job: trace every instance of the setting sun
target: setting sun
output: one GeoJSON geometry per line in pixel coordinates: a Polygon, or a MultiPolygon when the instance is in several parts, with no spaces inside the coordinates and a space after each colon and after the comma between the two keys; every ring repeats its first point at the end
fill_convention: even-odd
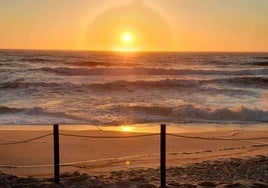
{"type": "Polygon", "coordinates": [[[138,49],[139,44],[137,44],[138,37],[136,32],[134,37],[134,34],[131,32],[122,32],[118,31],[119,38],[118,39],[113,45],[114,45],[113,49],[114,51],[127,52],[131,52],[138,51],[139,47],[138,49]]]}
{"type": "Polygon", "coordinates": [[[123,42],[126,44],[130,44],[128,43],[132,42],[133,38],[131,34],[129,33],[125,33],[123,36],[123,42]]]}

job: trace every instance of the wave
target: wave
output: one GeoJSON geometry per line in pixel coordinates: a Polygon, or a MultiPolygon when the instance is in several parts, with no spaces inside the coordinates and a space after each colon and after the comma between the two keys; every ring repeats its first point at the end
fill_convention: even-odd
{"type": "Polygon", "coordinates": [[[90,85],[94,89],[102,89],[111,91],[114,90],[122,90],[134,88],[137,89],[148,88],[153,89],[151,88],[158,89],[169,89],[185,87],[189,88],[203,86],[201,85],[212,84],[232,84],[238,86],[257,87],[261,86],[262,87],[268,87],[268,78],[264,77],[235,77],[231,78],[214,79],[208,80],[190,80],[172,79],[168,79],[156,81],[133,81],[135,82],[121,80],[112,82],[104,83],[95,83],[90,85]]]}
{"type": "Polygon", "coordinates": [[[268,111],[264,111],[259,109],[255,109],[249,108],[243,106],[235,109],[225,108],[212,109],[210,108],[202,108],[196,107],[190,104],[191,105],[184,105],[176,107],[147,106],[118,106],[114,107],[115,111],[131,116],[135,122],[155,122],[159,121],[166,122],[191,122],[189,123],[198,122],[205,122],[228,123],[234,122],[245,123],[268,122],[268,111]]]}
{"type": "MultiPolygon", "coordinates": [[[[247,65],[254,66],[268,66],[268,62],[267,59],[264,59],[258,58],[258,60],[236,60],[236,62],[233,62],[234,63],[241,66],[247,65]]],[[[212,60],[206,59],[208,60],[203,60],[205,61],[201,63],[204,64],[209,65],[222,66],[227,66],[232,64],[232,62],[229,61],[219,60],[212,60]]]]}
{"type": "Polygon", "coordinates": [[[259,62],[255,62],[252,64],[259,66],[268,66],[268,61],[257,61],[259,62]]]}
{"type": "Polygon", "coordinates": [[[268,70],[267,68],[259,69],[254,69],[232,70],[205,70],[183,69],[174,69],[152,68],[141,67],[127,68],[82,68],[60,67],[55,68],[47,67],[43,67],[38,70],[40,70],[46,72],[48,72],[72,76],[73,75],[111,75],[115,76],[116,75],[120,76],[125,75],[195,75],[193,74],[209,75],[251,75],[268,74],[268,70]]]}
{"type": "Polygon", "coordinates": [[[109,117],[108,119],[84,117],[84,118],[79,117],[62,112],[52,112],[39,107],[31,108],[19,108],[0,106],[0,123],[9,124],[30,124],[40,124],[38,123],[46,124],[51,123],[78,124],[117,125],[129,123],[133,124],[144,123],[157,123],[161,122],[172,123],[246,123],[259,123],[268,122],[268,111],[244,107],[244,106],[236,108],[220,108],[214,109],[197,107],[190,104],[188,105],[183,105],[175,107],[165,106],[140,106],[136,105],[130,106],[118,105],[111,107],[109,117]],[[9,118],[11,114],[12,118],[9,118]]]}
{"type": "Polygon", "coordinates": [[[222,83],[227,84],[225,83],[234,84],[237,86],[245,86],[252,87],[256,86],[256,87],[260,86],[264,87],[268,87],[268,77],[262,77],[258,76],[256,77],[252,77],[246,76],[248,77],[237,77],[221,79],[216,79],[212,81],[211,80],[211,84],[213,82],[218,83],[222,83]]]}
{"type": "MultiPolygon", "coordinates": [[[[164,89],[189,88],[197,88],[201,86],[205,86],[208,84],[222,84],[226,85],[226,84],[244,87],[244,86],[251,87],[257,87],[268,88],[268,77],[233,77],[231,78],[214,79],[206,80],[194,80],[172,79],[167,79],[155,81],[145,81],[147,80],[132,81],[118,80],[118,81],[102,83],[82,84],[74,84],[67,82],[60,83],[52,82],[47,83],[45,82],[24,82],[20,79],[8,82],[0,83],[0,89],[19,89],[23,88],[28,89],[47,88],[51,89],[75,91],[81,91],[79,92],[87,91],[91,89],[96,90],[106,90],[113,91],[131,89],[136,89],[134,90],[143,89],[164,89]]],[[[214,88],[210,87],[208,89],[212,90],[214,88]]],[[[237,88],[232,90],[237,91],[237,88]]]]}
{"type": "Polygon", "coordinates": [[[168,79],[164,79],[166,80],[152,81],[134,81],[134,82],[122,80],[112,82],[104,83],[97,83],[91,84],[91,88],[94,89],[105,89],[110,91],[113,90],[121,90],[133,88],[138,89],[145,89],[150,88],[161,89],[168,88],[170,89],[180,87],[196,87],[201,85],[202,83],[202,81],[194,80],[186,80],[168,79]]]}
{"type": "Polygon", "coordinates": [[[51,59],[39,57],[25,57],[27,58],[23,58],[19,59],[19,61],[26,62],[33,62],[31,63],[40,62],[40,63],[47,62],[54,62],[59,60],[55,59],[51,59]]]}
{"type": "Polygon", "coordinates": [[[99,62],[95,61],[77,61],[73,62],[69,63],[69,64],[77,66],[80,66],[93,67],[101,66],[106,67],[115,66],[115,64],[113,63],[107,62],[103,62],[97,61],[99,62]]]}
{"type": "MultiPolygon", "coordinates": [[[[0,67],[4,66],[8,66],[10,64],[6,63],[0,61],[0,67]]],[[[4,72],[6,69],[3,69],[4,72]]]]}
{"type": "Polygon", "coordinates": [[[67,113],[59,112],[51,112],[47,110],[40,107],[28,108],[18,108],[12,107],[0,106],[0,115],[7,114],[15,114],[20,113],[25,115],[38,116],[46,116],[60,118],[67,118],[72,119],[79,120],[79,118],[75,116],[66,114],[67,113]]]}
{"type": "Polygon", "coordinates": [[[70,88],[72,85],[73,87],[75,86],[70,83],[65,83],[67,82],[62,83],[50,82],[49,83],[45,82],[23,82],[19,80],[13,80],[15,81],[10,81],[2,83],[0,83],[0,88],[3,89],[11,89],[24,88],[28,89],[29,88],[37,88],[42,87],[46,88],[57,89],[70,88]]]}
{"type": "MultiPolygon", "coordinates": [[[[59,57],[51,56],[49,57],[28,57],[19,59],[19,61],[24,62],[38,63],[51,62],[55,62],[59,63],[60,62],[69,65],[81,67],[129,67],[140,66],[140,64],[131,62],[125,63],[121,63],[105,61],[102,61],[91,59],[90,60],[81,58],[79,57],[65,58],[67,57],[59,57]]],[[[1,59],[0,61],[1,63],[1,59]]]]}
{"type": "Polygon", "coordinates": [[[118,63],[102,61],[86,61],[81,60],[77,61],[74,61],[68,62],[69,65],[85,67],[129,67],[140,66],[140,64],[136,63],[118,63]]]}
{"type": "Polygon", "coordinates": [[[253,58],[260,59],[268,60],[268,56],[256,56],[253,58]]]}
{"type": "Polygon", "coordinates": [[[23,111],[25,109],[17,108],[12,108],[4,106],[0,106],[0,114],[14,113],[18,113],[23,111]]]}

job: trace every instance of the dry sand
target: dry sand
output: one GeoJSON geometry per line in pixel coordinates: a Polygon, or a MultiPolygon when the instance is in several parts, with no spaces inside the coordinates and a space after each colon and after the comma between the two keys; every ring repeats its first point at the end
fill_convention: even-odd
{"type": "MultiPolygon", "coordinates": [[[[190,185],[202,187],[222,187],[230,185],[245,185],[245,187],[256,186],[268,186],[268,168],[267,164],[268,148],[268,131],[256,131],[233,130],[229,131],[219,131],[196,133],[182,133],[179,135],[192,137],[213,138],[208,140],[204,139],[185,138],[181,137],[167,136],[167,179],[168,187],[191,187],[190,185]],[[218,138],[229,139],[243,139],[241,140],[217,140],[218,138]],[[242,140],[249,138],[262,138],[264,139],[242,140]]],[[[60,135],[60,158],[62,178],[61,187],[82,187],[155,187],[159,186],[159,135],[145,137],[131,138],[110,138],[102,139],[98,138],[72,137],[60,135]]],[[[53,176],[53,136],[48,136],[41,139],[20,144],[0,145],[0,170],[3,174],[0,175],[0,187],[8,187],[8,185],[18,185],[28,187],[40,187],[53,186],[49,179],[45,179],[53,176]],[[5,174],[10,174],[22,177],[33,177],[29,179],[19,178],[13,176],[9,176],[5,174]],[[44,180],[37,180],[32,178],[38,178],[44,180]]],[[[15,141],[20,141],[52,133],[48,130],[0,130],[0,144],[11,143],[15,141]]],[[[128,136],[144,134],[145,133],[134,133],[107,131],[83,130],[76,131],[66,130],[61,130],[60,134],[72,134],[76,135],[109,137],[110,136],[128,136]]]]}

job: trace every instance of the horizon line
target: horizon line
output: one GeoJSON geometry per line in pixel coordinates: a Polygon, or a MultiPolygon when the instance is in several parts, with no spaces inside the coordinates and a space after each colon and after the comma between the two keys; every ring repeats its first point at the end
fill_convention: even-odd
{"type": "Polygon", "coordinates": [[[40,49],[22,48],[0,48],[0,51],[6,50],[7,51],[30,51],[61,51],[72,52],[96,52],[123,53],[181,53],[179,52],[184,53],[268,53],[268,51],[246,51],[240,50],[242,51],[234,50],[235,51],[221,50],[217,51],[203,50],[198,51],[196,50],[150,50],[132,51],[123,51],[105,50],[101,50],[83,49],[78,50],[76,49],[40,49]]]}

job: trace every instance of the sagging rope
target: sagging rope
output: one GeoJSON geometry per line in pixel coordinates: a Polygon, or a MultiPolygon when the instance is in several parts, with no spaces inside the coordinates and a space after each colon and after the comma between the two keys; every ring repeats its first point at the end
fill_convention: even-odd
{"type": "Polygon", "coordinates": [[[153,133],[151,134],[145,134],[139,135],[123,136],[89,136],[83,135],[67,134],[58,134],[61,136],[78,137],[81,138],[90,138],[97,139],[95,138],[104,139],[117,139],[132,138],[146,137],[155,136],[159,136],[159,133],[153,133]]]}
{"type": "MultiPolygon", "coordinates": [[[[218,140],[235,141],[253,140],[257,140],[268,139],[268,137],[264,137],[246,138],[240,138],[242,139],[236,138],[223,138],[211,137],[207,137],[189,136],[174,134],[168,133],[165,135],[181,138],[197,139],[202,140],[218,140]]],[[[129,136],[88,136],[84,135],[66,134],[59,134],[59,135],[64,136],[75,137],[86,138],[90,138],[97,139],[95,138],[104,139],[115,139],[132,138],[146,137],[153,136],[158,136],[161,134],[157,133],[154,133],[150,134],[135,135],[129,136]]]]}
{"type": "MultiPolygon", "coordinates": [[[[207,137],[189,136],[174,134],[168,133],[165,135],[180,138],[196,139],[203,140],[214,140],[233,141],[240,141],[255,140],[259,140],[268,139],[268,137],[264,137],[246,138],[225,138],[207,137]]],[[[122,136],[88,136],[84,135],[68,134],[60,133],[62,134],[58,134],[62,136],[73,137],[83,138],[100,139],[118,139],[133,138],[148,137],[155,136],[159,136],[159,133],[145,134],[140,135],[122,136]]],[[[16,141],[7,143],[0,143],[0,145],[11,145],[25,143],[37,140],[50,136],[54,135],[52,134],[47,134],[41,136],[25,140],[20,141],[16,141]]]]}
{"type": "Polygon", "coordinates": [[[187,136],[175,134],[168,133],[165,135],[170,136],[181,138],[197,139],[202,140],[218,140],[233,141],[239,141],[254,140],[259,140],[268,139],[268,137],[263,137],[247,138],[225,138],[209,137],[205,137],[191,136],[187,136]]]}
{"type": "Polygon", "coordinates": [[[11,145],[25,143],[37,140],[50,136],[54,135],[52,134],[48,134],[44,135],[37,137],[25,140],[12,142],[6,143],[0,143],[0,145],[11,145]]]}

